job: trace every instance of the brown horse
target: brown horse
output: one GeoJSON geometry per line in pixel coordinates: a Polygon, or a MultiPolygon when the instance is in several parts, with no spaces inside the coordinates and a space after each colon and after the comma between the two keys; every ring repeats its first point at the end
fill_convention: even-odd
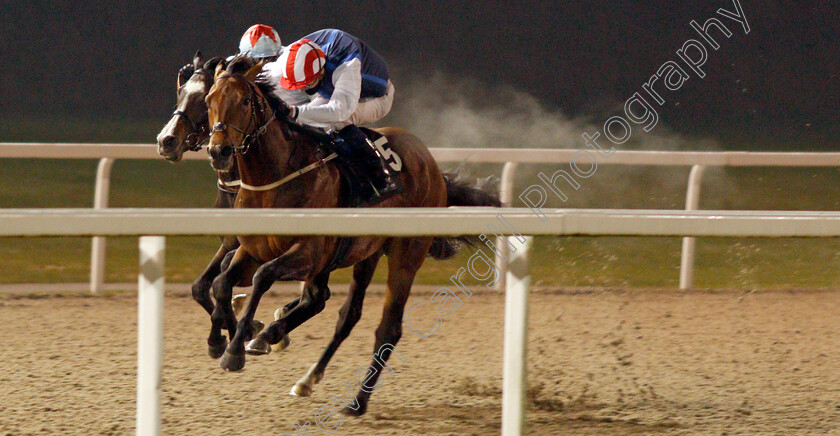
{"type": "MultiPolygon", "coordinates": [[[[347,414],[360,415],[366,411],[368,399],[385,364],[401,336],[403,312],[415,275],[429,253],[436,258],[445,258],[456,252],[454,239],[423,237],[355,237],[344,256],[334,261],[341,238],[325,236],[239,236],[240,244],[228,268],[214,280],[213,289],[217,304],[213,317],[215,333],[223,326],[235,333],[220,362],[222,368],[234,371],[243,368],[250,325],[262,296],[274,281],[305,281],[298,305],[286,315],[272,323],[248,345],[248,353],[264,354],[286,334],[322,310],[330,294],[327,283],[331,268],[354,266],[353,279],[332,340],[319,360],[292,390],[292,394],[306,396],[322,377],[329,360],[361,316],[363,297],[377,264],[383,254],[388,256],[388,279],[383,317],[375,335],[374,357],[365,380],[353,403],[342,411],[347,414]],[[229,304],[232,286],[253,273],[253,294],[238,325],[229,304]]],[[[257,86],[252,82],[260,69],[259,65],[241,74],[246,68],[233,61],[225,74],[219,76],[207,97],[210,121],[213,129],[208,148],[212,166],[219,171],[229,170],[237,162],[244,186],[237,195],[234,208],[331,208],[343,206],[346,192],[338,166],[326,163],[318,135],[288,120],[289,107],[272,97],[265,84],[257,86]],[[315,168],[292,179],[287,178],[303,168],[315,168]],[[290,180],[271,189],[265,188],[285,178],[290,180]]],[[[402,129],[384,128],[379,130],[402,160],[401,176],[405,192],[382,203],[380,207],[444,207],[453,205],[500,206],[496,196],[445,179],[429,151],[417,137],[402,129]],[[448,191],[458,194],[448,198],[448,191]]]]}
{"type": "MultiPolygon", "coordinates": [[[[215,75],[222,73],[227,63],[223,58],[217,57],[204,62],[201,52],[197,51],[191,63],[183,66],[178,72],[176,108],[170,120],[157,136],[158,153],[168,161],[179,162],[186,151],[200,151],[204,143],[209,139],[210,131],[205,99],[213,83],[215,75]]],[[[192,284],[192,297],[212,316],[215,306],[210,296],[212,281],[221,271],[225,256],[240,246],[235,235],[220,236],[221,245],[203,272],[192,284]]],[[[214,208],[231,208],[240,183],[238,170],[235,165],[228,171],[218,173],[217,192],[214,208]]],[[[208,350],[210,356],[217,359],[223,354],[225,347],[216,345],[208,350]]],[[[244,295],[234,296],[233,303],[237,313],[244,303],[244,295]]],[[[288,345],[288,338],[284,338],[283,344],[288,345]]],[[[258,62],[253,59],[252,64],[258,62]]]]}

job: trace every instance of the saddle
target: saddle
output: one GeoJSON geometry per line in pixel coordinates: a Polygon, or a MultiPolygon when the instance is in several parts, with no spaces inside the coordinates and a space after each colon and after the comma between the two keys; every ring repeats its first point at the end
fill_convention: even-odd
{"type": "MultiPolygon", "coordinates": [[[[372,204],[369,199],[377,197],[373,195],[368,176],[363,173],[365,167],[360,167],[357,162],[349,163],[340,158],[339,163],[340,169],[344,174],[348,184],[352,185],[351,191],[353,196],[351,202],[357,203],[348,207],[359,207],[358,202],[368,202],[363,204],[367,206],[374,205],[380,201],[378,198],[372,204]]],[[[360,127],[359,129],[366,135],[368,139],[378,150],[378,160],[382,166],[389,166],[392,174],[397,178],[401,165],[401,161],[391,149],[385,136],[369,128],[360,127]],[[399,165],[395,167],[395,162],[399,162],[399,165]]]]}
{"type": "MultiPolygon", "coordinates": [[[[346,186],[340,200],[340,207],[360,207],[365,199],[364,197],[368,189],[366,178],[359,174],[357,167],[352,163],[348,162],[343,157],[336,160],[343,182],[346,186]]],[[[386,137],[372,129],[365,127],[358,127],[378,149],[381,161],[388,166],[394,175],[399,175],[402,167],[402,160],[398,154],[390,148],[386,137]]],[[[322,147],[327,154],[337,151],[336,143],[342,140],[336,132],[327,133],[322,129],[298,123],[291,123],[290,127],[294,130],[307,135],[316,140],[322,147]]]]}

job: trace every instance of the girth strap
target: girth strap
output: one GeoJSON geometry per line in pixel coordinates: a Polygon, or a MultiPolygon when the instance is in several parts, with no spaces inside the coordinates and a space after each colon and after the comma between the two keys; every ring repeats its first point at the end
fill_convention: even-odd
{"type": "MultiPolygon", "coordinates": [[[[344,261],[346,257],[349,253],[356,239],[352,237],[339,237],[334,253],[325,270],[330,272],[338,268],[340,264],[344,261]]],[[[346,196],[349,202],[345,207],[355,208],[360,206],[360,201],[357,190],[358,188],[354,183],[351,176],[345,172],[343,172],[343,178],[348,192],[346,196]]]]}

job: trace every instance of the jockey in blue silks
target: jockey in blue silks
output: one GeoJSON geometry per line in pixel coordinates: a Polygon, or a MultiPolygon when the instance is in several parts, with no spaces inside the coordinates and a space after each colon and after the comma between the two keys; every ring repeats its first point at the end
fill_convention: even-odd
{"type": "Polygon", "coordinates": [[[280,85],[275,94],[291,106],[290,117],[303,124],[338,132],[339,140],[334,146],[335,151],[345,160],[349,159],[362,166],[363,174],[369,179],[379,202],[402,191],[402,185],[396,181],[387,163],[382,159],[379,150],[356,125],[376,122],[388,114],[392,106],[395,89],[390,79],[387,64],[380,55],[358,38],[338,29],[325,29],[313,33],[283,49],[278,60],[265,65],[262,74],[263,80],[280,85]]]}

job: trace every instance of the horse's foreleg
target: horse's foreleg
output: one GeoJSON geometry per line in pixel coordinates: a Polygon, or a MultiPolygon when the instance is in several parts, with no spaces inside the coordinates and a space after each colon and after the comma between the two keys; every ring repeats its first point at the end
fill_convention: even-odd
{"type": "Polygon", "coordinates": [[[347,299],[339,312],[339,317],[333,338],[320,357],[317,363],[312,366],[307,373],[292,388],[289,394],[297,396],[310,396],[314,387],[321,379],[330,360],[341,344],[348,336],[361,317],[365,292],[370,283],[382,253],[378,253],[355,265],[353,273],[353,279],[350,285],[347,299]]]}
{"type": "Polygon", "coordinates": [[[228,267],[221,272],[213,281],[212,287],[216,305],[211,317],[212,325],[210,335],[208,339],[208,354],[215,359],[221,357],[227,345],[227,341],[221,333],[222,328],[227,329],[232,339],[236,333],[236,319],[232,305],[232,296],[233,286],[246,274],[253,270],[259,263],[251,257],[240,248],[236,250],[228,267]]]}
{"type": "MultiPolygon", "coordinates": [[[[276,259],[261,266],[254,275],[253,284],[253,292],[243,315],[239,321],[236,335],[232,339],[220,361],[221,368],[231,371],[237,371],[244,367],[245,361],[245,341],[251,339],[251,330],[246,328],[251,325],[261,298],[275,281],[302,281],[311,276],[313,265],[313,254],[303,246],[295,246],[294,248],[276,259]]],[[[302,300],[289,314],[292,314],[299,310],[304,303],[302,300]]],[[[282,335],[276,342],[282,339],[282,335]]],[[[272,325],[277,324],[276,320],[272,325]]]]}
{"type": "Polygon", "coordinates": [[[422,264],[431,244],[431,238],[397,239],[388,254],[389,273],[382,319],[375,335],[374,357],[366,375],[362,380],[355,400],[346,406],[341,412],[347,415],[359,416],[365,413],[370,396],[377,388],[379,378],[383,369],[387,368],[391,374],[395,371],[386,363],[392,353],[396,353],[404,362],[404,355],[395,349],[402,333],[402,319],[405,307],[416,272],[422,264]]]}

